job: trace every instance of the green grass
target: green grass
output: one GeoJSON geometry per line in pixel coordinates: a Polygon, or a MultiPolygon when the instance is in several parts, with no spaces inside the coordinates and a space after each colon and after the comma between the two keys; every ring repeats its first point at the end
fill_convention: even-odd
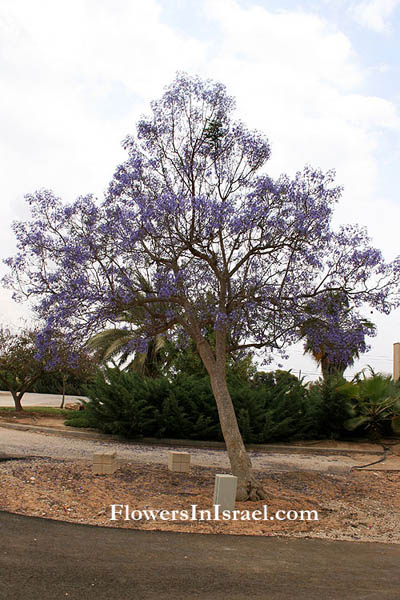
{"type": "MultiPolygon", "coordinates": [[[[32,413],[45,415],[52,416],[65,416],[70,415],[71,411],[70,410],[62,409],[54,407],[41,407],[43,406],[35,407],[34,406],[24,407],[22,400],[23,412],[26,413],[32,413]]],[[[0,414],[6,412],[14,413],[16,412],[14,407],[0,407],[0,414]]]]}

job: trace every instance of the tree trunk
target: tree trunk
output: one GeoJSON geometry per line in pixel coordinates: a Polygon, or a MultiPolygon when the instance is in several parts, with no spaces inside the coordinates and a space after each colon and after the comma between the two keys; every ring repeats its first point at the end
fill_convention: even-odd
{"type": "Polygon", "coordinates": [[[236,499],[240,501],[248,500],[255,501],[264,499],[266,495],[262,485],[255,480],[252,470],[252,464],[246,449],[239,429],[235,412],[226,381],[226,377],[224,373],[216,372],[210,375],[211,384],[218,410],[221,428],[226,445],[229,458],[232,470],[232,474],[238,478],[237,494],[236,499]]]}
{"type": "Polygon", "coordinates": [[[321,370],[324,381],[328,381],[329,378],[333,376],[343,376],[346,367],[337,365],[331,363],[328,358],[322,358],[320,362],[321,366],[321,370]]]}
{"type": "Polygon", "coordinates": [[[216,328],[216,346],[214,352],[208,342],[204,337],[189,307],[188,312],[191,319],[192,330],[189,332],[195,341],[198,352],[209,375],[212,389],[217,406],[220,424],[227,450],[233,475],[238,478],[236,500],[241,501],[249,500],[254,501],[265,499],[266,495],[262,485],[255,480],[252,470],[252,464],[244,444],[238,425],[236,415],[227,384],[226,375],[226,330],[222,327],[216,328]]]}
{"type": "Polygon", "coordinates": [[[65,398],[66,381],[66,377],[64,374],[62,377],[62,399],[60,407],[62,409],[64,408],[65,398]]]}
{"type": "Polygon", "coordinates": [[[22,408],[21,402],[22,394],[18,394],[17,392],[11,391],[12,396],[14,401],[16,411],[23,411],[23,406],[22,408]]]}

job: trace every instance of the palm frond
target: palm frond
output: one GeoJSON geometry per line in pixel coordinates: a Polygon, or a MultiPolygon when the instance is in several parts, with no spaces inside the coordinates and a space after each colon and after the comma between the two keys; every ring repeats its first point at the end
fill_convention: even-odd
{"type": "Polygon", "coordinates": [[[105,361],[120,354],[123,349],[132,339],[132,331],[124,329],[108,329],[95,334],[87,343],[88,348],[94,350],[99,360],[105,361]]]}

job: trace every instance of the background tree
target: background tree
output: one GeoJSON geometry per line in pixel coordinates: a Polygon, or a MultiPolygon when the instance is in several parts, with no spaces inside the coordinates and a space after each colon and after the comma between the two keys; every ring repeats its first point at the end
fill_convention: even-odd
{"type": "Polygon", "coordinates": [[[62,398],[60,408],[64,408],[66,385],[71,377],[82,382],[87,382],[94,377],[96,370],[95,364],[87,352],[77,347],[73,347],[68,339],[63,337],[60,332],[50,332],[46,330],[26,328],[17,333],[13,333],[9,329],[2,327],[0,331],[0,384],[13,395],[16,410],[22,410],[21,400],[24,394],[29,391],[35,391],[41,379],[51,377],[54,383],[59,375],[61,382],[60,389],[53,388],[45,391],[52,393],[62,392],[62,398]]]}
{"type": "Polygon", "coordinates": [[[37,332],[27,327],[16,334],[4,327],[0,327],[0,383],[3,389],[9,391],[12,395],[15,405],[15,409],[19,411],[23,410],[21,402],[22,398],[26,392],[30,390],[34,384],[45,371],[45,360],[38,353],[36,341],[37,332]]]}
{"type": "Polygon", "coordinates": [[[7,261],[12,271],[6,282],[27,297],[33,297],[37,313],[47,317],[48,325],[90,335],[112,323],[123,311],[143,308],[143,323],[136,331],[135,349],[144,351],[149,339],[160,334],[193,340],[209,376],[233,473],[238,477],[238,499],[260,499],[266,495],[253,476],[251,464],[242,439],[227,384],[226,357],[232,352],[262,349],[268,357],[299,339],[310,301],[338,290],[348,298],[351,306],[370,303],[377,309],[388,313],[398,300],[389,294],[398,283],[399,261],[385,265],[380,252],[372,248],[365,232],[352,225],[333,232],[330,225],[333,207],[342,190],[333,186],[333,173],[324,174],[309,167],[291,179],[285,175],[274,181],[262,170],[271,153],[268,142],[260,133],[247,130],[242,123],[232,119],[234,102],[222,85],[180,74],[159,100],[151,104],[152,114],[138,123],[137,137],[128,136],[123,143],[129,158],[118,167],[102,205],[88,195],[67,206],[45,189],[27,197],[33,214],[29,222],[15,224],[19,253],[7,261]],[[210,326],[215,332],[215,348],[206,340],[210,326]]]}
{"type": "MultiPolygon", "coordinates": [[[[59,334],[55,334],[47,344],[48,348],[47,352],[52,356],[46,367],[48,372],[51,368],[53,373],[60,376],[61,380],[61,392],[62,396],[60,406],[60,408],[64,408],[66,391],[67,385],[70,380],[74,379],[84,385],[89,383],[96,375],[96,362],[89,353],[88,350],[77,345],[73,346],[68,338],[66,338],[59,334]]],[[[56,393],[54,389],[52,393],[56,393]]]]}
{"type": "Polygon", "coordinates": [[[370,348],[366,341],[366,337],[376,335],[375,325],[369,320],[361,316],[350,304],[349,297],[342,292],[335,292],[323,295],[311,301],[306,310],[309,316],[302,324],[300,330],[301,334],[305,339],[304,349],[306,353],[310,354],[321,367],[322,375],[325,380],[332,376],[343,376],[346,369],[354,364],[355,359],[359,358],[360,354],[367,352],[370,348]]]}

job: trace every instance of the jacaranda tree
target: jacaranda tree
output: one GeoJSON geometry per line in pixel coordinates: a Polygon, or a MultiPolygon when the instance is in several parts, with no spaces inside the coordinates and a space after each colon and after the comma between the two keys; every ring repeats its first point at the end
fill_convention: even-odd
{"type": "Polygon", "coordinates": [[[129,157],[118,167],[102,204],[90,196],[78,198],[72,205],[65,205],[49,191],[40,191],[28,197],[32,212],[31,221],[14,225],[20,252],[7,261],[12,270],[7,282],[34,301],[37,314],[47,317],[48,327],[92,335],[124,312],[142,306],[144,315],[131,346],[142,352],[151,337],[163,332],[182,341],[191,337],[208,372],[233,473],[238,477],[238,500],[264,498],[264,492],[252,474],[251,462],[244,446],[226,382],[226,354],[258,348],[268,357],[299,339],[301,324],[310,316],[305,312],[310,300],[339,289],[355,307],[365,302],[386,313],[398,302],[391,292],[398,284],[399,262],[385,264],[379,251],[371,247],[365,231],[351,225],[334,232],[330,225],[333,207],[342,191],[333,185],[333,173],[326,174],[308,167],[292,179],[285,175],[274,181],[263,169],[271,153],[267,139],[258,132],[249,131],[241,122],[233,121],[234,102],[221,84],[179,74],[159,101],[152,102],[150,116],[139,121],[136,136],[128,136],[123,143],[129,157]],[[211,327],[215,332],[212,344],[208,334],[211,327]]]}

